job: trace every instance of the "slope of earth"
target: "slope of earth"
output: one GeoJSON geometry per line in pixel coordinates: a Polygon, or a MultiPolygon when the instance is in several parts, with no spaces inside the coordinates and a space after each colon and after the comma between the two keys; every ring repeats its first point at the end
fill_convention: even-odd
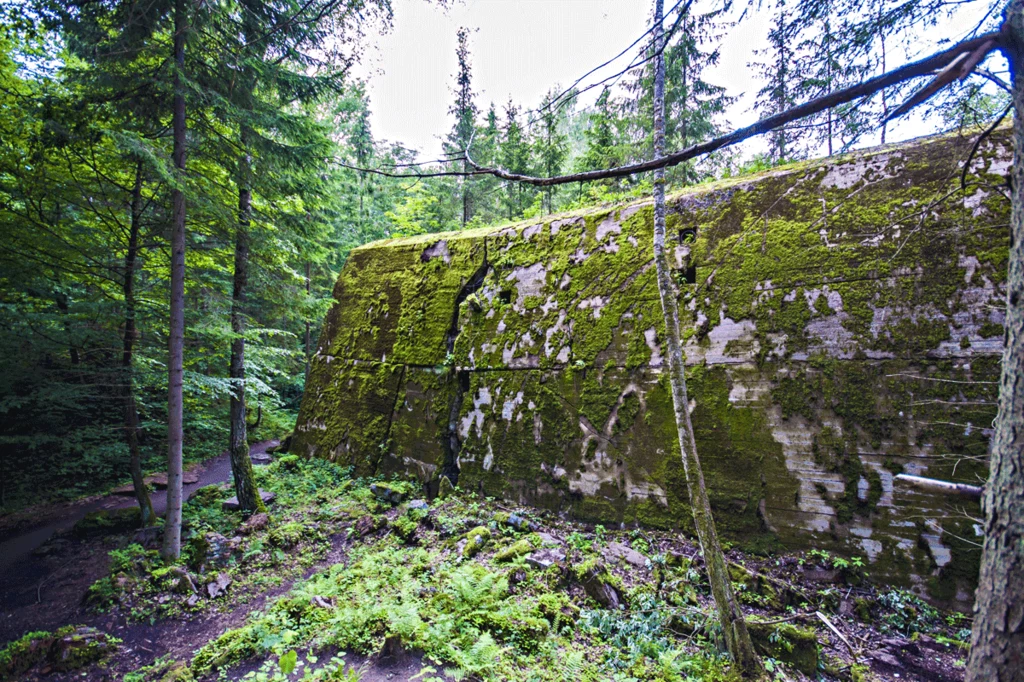
{"type": "MultiPolygon", "coordinates": [[[[721,651],[699,547],[678,532],[610,529],[568,521],[548,512],[513,507],[459,490],[445,490],[433,502],[417,498],[418,484],[352,477],[350,471],[329,462],[287,455],[258,471],[260,487],[278,495],[269,512],[246,520],[221,506],[230,493],[224,486],[203,487],[186,507],[187,541],[180,563],[165,566],[151,548],[159,538],[129,531],[78,541],[95,553],[110,549],[109,568],[96,559],[95,582],[81,594],[66,596],[82,604],[40,633],[32,623],[18,628],[16,611],[4,616],[8,645],[0,653],[0,680],[125,680],[131,682],[381,680],[729,680],[728,659],[721,651]]],[[[961,680],[968,620],[960,614],[940,612],[910,594],[865,579],[862,561],[814,551],[797,554],[751,555],[730,548],[731,573],[765,662],[778,680],[961,680]]]]}

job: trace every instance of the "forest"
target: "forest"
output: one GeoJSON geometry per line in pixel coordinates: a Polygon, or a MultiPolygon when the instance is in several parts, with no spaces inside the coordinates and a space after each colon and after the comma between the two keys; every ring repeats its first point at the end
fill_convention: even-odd
{"type": "MultiPolygon", "coordinates": [[[[1001,175],[987,156],[1000,134],[1019,146],[1024,112],[1024,2],[926,0],[654,1],[644,8],[647,31],[574,82],[552,84],[540,101],[490,101],[480,92],[477,56],[489,49],[468,26],[457,30],[441,159],[375,135],[366,56],[403,16],[386,0],[0,0],[0,548],[0,680],[461,680],[1024,680],[1024,298],[1024,165],[1016,155],[1001,175]],[[744,187],[747,178],[778,178],[880,144],[903,143],[908,129],[955,140],[956,168],[936,191],[969,213],[998,200],[998,238],[978,248],[1002,305],[981,334],[936,338],[964,351],[986,338],[1001,346],[933,381],[973,385],[932,402],[991,405],[990,424],[950,445],[965,466],[937,476],[885,459],[887,493],[904,484],[967,502],[964,578],[977,592],[941,602],[912,580],[887,584],[859,557],[816,544],[749,548],[730,534],[731,509],[721,504],[704,452],[700,404],[710,374],[689,363],[701,336],[694,282],[712,300],[714,270],[679,266],[685,231],[665,197],[744,187]],[[468,436],[457,425],[483,404],[461,355],[460,333],[505,265],[485,251],[480,273],[458,270],[457,236],[547,227],[610,210],[628,234],[625,206],[651,206],[642,230],[656,322],[646,343],[666,358],[658,375],[674,415],[667,443],[688,496],[676,523],[647,525],[543,509],[458,482],[468,436]],[[428,373],[446,404],[430,413],[442,435],[412,448],[443,452],[429,478],[379,469],[402,433],[377,440],[372,471],[341,455],[301,450],[297,419],[319,399],[337,333],[386,338],[385,318],[407,303],[351,293],[368,247],[380,240],[421,249],[424,264],[442,244],[453,288],[419,293],[443,306],[437,359],[406,364],[428,373]],[[729,32],[753,25],[764,37],[748,66],[747,99],[716,80],[729,32]]],[[[882,529],[865,505],[882,479],[859,462],[831,466],[849,507],[882,529]]],[[[920,274],[939,267],[907,245],[942,208],[936,199],[886,253],[920,274]]],[[[932,329],[915,317],[901,348],[930,373],[946,359],[912,343],[932,329]]],[[[611,372],[612,360],[579,353],[559,369],[611,372]]],[[[355,416],[372,398],[351,382],[339,409],[355,416]]],[[[799,323],[830,313],[827,293],[799,323]]],[[[832,429],[813,433],[816,461],[832,429]]],[[[952,249],[976,247],[966,236],[941,243],[952,249]]],[[[858,437],[847,435],[841,460],[846,463],[858,437]]],[[[349,362],[386,366],[388,354],[349,362]]],[[[443,14],[456,0],[423,1],[443,14]]],[[[694,231],[693,253],[712,248],[694,231]]],[[[944,560],[919,570],[939,577],[944,560]]],[[[520,290],[518,305],[542,307],[520,290]]],[[[766,209],[761,255],[770,241],[766,209]]],[[[613,419],[609,439],[625,439],[613,419]]]]}

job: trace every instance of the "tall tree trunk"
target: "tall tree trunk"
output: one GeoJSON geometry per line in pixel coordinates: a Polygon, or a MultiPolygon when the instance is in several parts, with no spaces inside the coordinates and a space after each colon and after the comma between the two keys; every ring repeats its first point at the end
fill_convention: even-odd
{"type": "MultiPolygon", "coordinates": [[[[742,612],[732,589],[725,559],[719,541],[696,448],[692,422],[689,414],[684,361],[680,337],[677,288],[669,266],[665,245],[665,170],[655,170],[654,185],[654,251],[659,293],[663,311],[668,345],[669,373],[679,440],[694,521],[728,650],[741,674],[748,677],[761,677],[763,669],[752,645],[742,612]]],[[[656,158],[664,155],[665,66],[662,52],[663,32],[663,0],[655,0],[654,37],[656,51],[654,93],[654,154],[656,158]]]]}
{"type": "Polygon", "coordinates": [[[1006,6],[1004,17],[1005,52],[1010,65],[1015,116],[1014,131],[1015,153],[1011,179],[1012,189],[1011,248],[1008,266],[1005,342],[999,396],[999,405],[991,448],[989,478],[983,499],[985,514],[985,532],[967,676],[968,682],[1024,682],[1024,521],[1024,0],[1011,0],[1006,6]]]}
{"type": "Polygon", "coordinates": [[[169,353],[168,374],[169,393],[168,400],[168,479],[166,516],[161,556],[167,561],[177,560],[180,555],[182,507],[183,390],[184,300],[186,205],[184,191],[186,160],[186,111],[183,79],[184,69],[185,34],[187,29],[186,0],[175,0],[173,55],[175,65],[172,126],[173,132],[173,163],[175,171],[175,185],[172,191],[172,222],[171,245],[169,353]]]}
{"type": "Polygon", "coordinates": [[[249,232],[251,217],[250,163],[248,155],[249,130],[243,125],[240,137],[241,141],[242,155],[239,161],[238,221],[235,245],[233,287],[231,314],[232,339],[230,363],[230,376],[233,381],[234,392],[230,400],[230,458],[236,495],[243,515],[248,515],[265,510],[256,485],[247,440],[245,385],[245,341],[244,337],[245,325],[243,310],[249,255],[249,232]]]}
{"type": "Polygon", "coordinates": [[[140,508],[142,524],[146,528],[154,523],[155,516],[150,497],[143,478],[139,441],[137,408],[135,396],[133,362],[136,333],[136,304],[134,292],[134,282],[141,225],[143,164],[139,159],[136,163],[136,174],[132,192],[129,239],[124,264],[123,294],[126,308],[122,358],[122,366],[124,373],[124,388],[125,436],[130,455],[130,469],[135,495],[140,508]]]}
{"type": "MultiPolygon", "coordinates": [[[[880,139],[880,143],[884,145],[886,143],[887,123],[889,111],[886,90],[880,90],[882,109],[882,123],[880,139]]],[[[881,27],[881,6],[879,6],[879,28],[881,55],[881,72],[885,73],[887,68],[886,63],[886,44],[884,31],[881,27]]]]}
{"type": "MultiPolygon", "coordinates": [[[[467,176],[463,176],[461,179],[462,183],[462,226],[465,230],[469,217],[469,180],[467,176]]],[[[463,173],[465,173],[469,170],[467,161],[463,161],[463,173]]]]}
{"type": "MultiPolygon", "coordinates": [[[[307,314],[305,322],[304,349],[305,351],[305,377],[308,379],[311,361],[311,323],[307,314]]],[[[307,305],[311,294],[311,261],[307,260],[306,264],[305,281],[305,285],[307,305]]]]}

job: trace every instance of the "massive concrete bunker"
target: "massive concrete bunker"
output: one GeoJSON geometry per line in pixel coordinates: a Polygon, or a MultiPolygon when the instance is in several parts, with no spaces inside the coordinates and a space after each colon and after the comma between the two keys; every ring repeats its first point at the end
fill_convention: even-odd
{"type": "MultiPolygon", "coordinates": [[[[670,198],[668,224],[678,267],[693,419],[712,504],[724,538],[748,549],[815,547],[864,558],[873,573],[948,602],[968,604],[981,550],[975,547],[977,503],[893,485],[897,472],[977,484],[983,477],[998,386],[1010,204],[1003,191],[1013,151],[1005,128],[981,145],[961,190],[961,167],[974,138],[941,137],[793,166],[687,190],[670,198]]],[[[652,259],[652,206],[640,201],[508,226],[377,242],[354,250],[342,271],[308,379],[291,451],[351,464],[358,475],[409,472],[430,487],[446,474],[463,487],[600,522],[692,527],[663,361],[663,328],[652,259]]]]}

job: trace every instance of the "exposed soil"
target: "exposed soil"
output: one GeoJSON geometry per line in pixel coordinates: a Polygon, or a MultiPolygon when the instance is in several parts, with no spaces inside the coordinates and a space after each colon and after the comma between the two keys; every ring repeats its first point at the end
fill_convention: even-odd
{"type": "MultiPolygon", "coordinates": [[[[107,573],[108,552],[118,546],[116,541],[109,538],[78,540],[67,534],[74,524],[92,511],[128,508],[136,504],[133,496],[107,495],[70,503],[34,508],[31,515],[36,521],[35,525],[10,521],[6,527],[19,529],[0,544],[0,573],[4,574],[0,588],[0,643],[11,641],[32,630],[51,630],[71,622],[94,624],[80,604],[88,586],[107,573]]],[[[182,487],[185,500],[201,487],[226,481],[231,477],[229,453],[225,452],[193,469],[198,475],[198,482],[182,487]]],[[[271,440],[254,444],[250,454],[258,459],[279,442],[271,440]]],[[[155,512],[162,515],[166,508],[166,496],[158,491],[151,496],[155,512]]],[[[30,518],[25,512],[20,512],[19,519],[30,518]]]]}

